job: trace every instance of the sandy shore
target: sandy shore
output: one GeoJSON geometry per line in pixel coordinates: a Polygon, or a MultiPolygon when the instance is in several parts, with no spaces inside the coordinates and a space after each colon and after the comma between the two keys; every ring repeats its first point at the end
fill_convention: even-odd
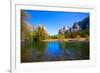
{"type": "Polygon", "coordinates": [[[54,41],[87,41],[90,40],[86,38],[82,38],[76,39],[78,38],[70,39],[72,38],[68,39],[51,39],[41,40],[45,42],[54,41]]]}

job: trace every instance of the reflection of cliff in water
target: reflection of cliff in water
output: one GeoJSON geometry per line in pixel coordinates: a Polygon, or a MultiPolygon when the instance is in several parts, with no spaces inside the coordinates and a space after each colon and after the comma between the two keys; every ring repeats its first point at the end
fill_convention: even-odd
{"type": "Polygon", "coordinates": [[[65,50],[67,55],[70,59],[75,60],[73,59],[78,60],[85,59],[89,59],[89,42],[60,42],[59,45],[59,47],[64,49],[64,52],[65,50]]]}

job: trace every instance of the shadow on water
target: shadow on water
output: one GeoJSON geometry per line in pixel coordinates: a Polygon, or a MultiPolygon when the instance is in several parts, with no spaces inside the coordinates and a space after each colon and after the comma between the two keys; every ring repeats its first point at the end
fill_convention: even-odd
{"type": "Polygon", "coordinates": [[[75,60],[84,60],[89,59],[89,42],[85,41],[86,42],[56,42],[58,41],[54,42],[44,42],[32,41],[28,41],[26,42],[21,42],[21,63],[36,62],[52,61],[60,61],[75,60]]]}

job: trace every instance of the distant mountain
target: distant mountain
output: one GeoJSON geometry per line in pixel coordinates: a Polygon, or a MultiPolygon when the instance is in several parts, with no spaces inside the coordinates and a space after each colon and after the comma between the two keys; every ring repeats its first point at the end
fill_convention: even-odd
{"type": "Polygon", "coordinates": [[[89,29],[89,27],[90,21],[89,16],[87,17],[86,18],[79,22],[78,23],[82,30],[89,29]]]}
{"type": "Polygon", "coordinates": [[[89,20],[89,16],[87,17],[81,21],[77,22],[74,23],[72,27],[69,27],[71,28],[64,26],[61,30],[60,28],[58,34],[62,34],[66,32],[75,32],[84,30],[89,29],[89,23],[90,25],[89,20]]]}

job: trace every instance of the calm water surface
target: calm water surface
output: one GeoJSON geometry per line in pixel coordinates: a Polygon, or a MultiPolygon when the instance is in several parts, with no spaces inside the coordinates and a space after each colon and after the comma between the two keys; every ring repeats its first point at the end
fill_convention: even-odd
{"type": "Polygon", "coordinates": [[[21,44],[21,63],[36,62],[40,62],[55,61],[60,61],[75,60],[88,60],[89,58],[89,42],[85,41],[87,42],[38,42],[34,41],[36,42],[26,42],[21,44]]]}

